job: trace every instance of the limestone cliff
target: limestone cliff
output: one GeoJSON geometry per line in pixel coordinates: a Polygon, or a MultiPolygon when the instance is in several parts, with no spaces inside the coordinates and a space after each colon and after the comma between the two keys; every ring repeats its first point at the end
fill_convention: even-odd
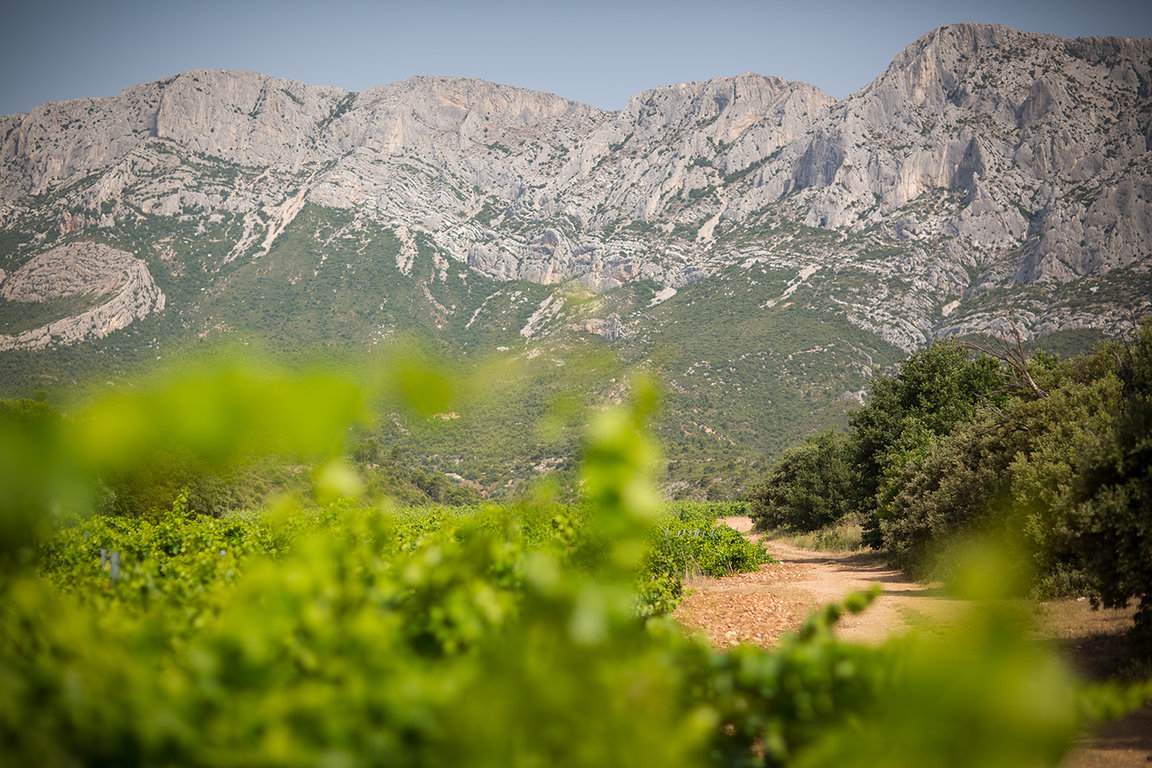
{"type": "MultiPolygon", "coordinates": [[[[874,82],[844,101],[813,86],[754,74],[662,87],[637,95],[620,112],[608,112],[546,94],[464,78],[419,77],[356,94],[248,72],[199,70],[128,89],[116,97],[45,104],[29,113],[0,118],[0,228],[9,232],[0,267],[12,273],[59,240],[135,226],[191,223],[228,241],[196,267],[211,275],[232,261],[265,255],[307,203],[341,210],[391,229],[410,249],[422,237],[445,259],[497,280],[520,279],[547,285],[574,280],[601,292],[641,279],[673,290],[705,278],[727,265],[753,260],[798,273],[817,268],[841,281],[824,298],[854,323],[908,349],[940,336],[984,329],[1011,308],[1030,335],[1089,324],[1113,331],[1129,311],[1148,306],[1147,294],[1109,299],[1108,281],[1148,272],[1152,252],[1152,41],[1115,38],[1065,40],[986,24],[940,27],[907,47],[874,82]],[[1064,304],[1043,297],[1052,286],[1084,286],[1064,304]],[[996,290],[1017,297],[993,307],[996,290]]],[[[157,235],[151,246],[165,252],[175,274],[189,269],[179,248],[157,235]]]]}
{"type": "Polygon", "coordinates": [[[40,349],[55,345],[67,345],[93,338],[101,338],[151,313],[164,310],[166,300],[144,263],[130,254],[96,243],[79,242],[55,248],[32,259],[11,275],[0,275],[0,299],[32,305],[64,299],[80,299],[81,310],[39,326],[0,335],[0,351],[15,349],[40,349]]]}

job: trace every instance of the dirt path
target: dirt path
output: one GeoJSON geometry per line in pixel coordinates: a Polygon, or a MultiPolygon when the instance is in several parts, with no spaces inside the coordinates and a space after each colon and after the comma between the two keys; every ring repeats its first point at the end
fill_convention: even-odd
{"type": "MultiPolygon", "coordinates": [[[[874,643],[921,626],[944,626],[965,606],[963,602],[942,596],[936,589],[910,581],[898,571],[887,568],[879,558],[865,554],[841,554],[813,551],[770,540],[763,544],[777,562],[763,566],[756,572],[715,579],[701,578],[685,585],[694,590],[672,614],[684,627],[705,633],[717,648],[749,643],[770,648],[784,633],[798,629],[812,609],[843,599],[847,594],[866,590],[878,582],[883,592],[864,614],[842,618],[837,630],[840,637],[851,642],[874,643]]],[[[1041,634],[1067,649],[1079,667],[1092,677],[1091,659],[1107,659],[1109,654],[1093,651],[1089,644],[1113,641],[1130,622],[1131,612],[1088,611],[1087,604],[1065,601],[1040,606],[1041,634]]],[[[1152,706],[1147,706],[1129,716],[1085,735],[1062,764],[1062,768],[1133,768],[1152,765],[1152,706]]],[[[761,537],[751,532],[751,519],[732,516],[721,521],[757,541],[761,537]]]]}
{"type": "MultiPolygon", "coordinates": [[[[714,579],[698,579],[686,585],[695,591],[673,613],[683,626],[706,633],[715,646],[724,647],[745,643],[771,647],[784,633],[798,629],[812,609],[842,600],[848,593],[866,591],[878,583],[883,591],[866,613],[859,616],[846,616],[838,626],[838,634],[848,641],[872,643],[926,624],[945,625],[961,604],[943,596],[930,587],[910,581],[898,571],[886,567],[878,557],[865,554],[837,554],[806,550],[776,541],[766,541],[765,546],[777,562],[762,566],[757,572],[714,579]]],[[[754,539],[749,517],[732,517],[722,521],[754,539]]]]}

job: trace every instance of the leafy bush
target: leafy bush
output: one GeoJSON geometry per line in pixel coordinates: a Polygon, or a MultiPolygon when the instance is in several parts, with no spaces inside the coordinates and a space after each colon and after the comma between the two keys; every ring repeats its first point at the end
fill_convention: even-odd
{"type": "Polygon", "coordinates": [[[967,349],[954,341],[943,340],[903,361],[896,376],[875,380],[868,404],[849,415],[850,431],[845,435],[830,431],[819,434],[786,451],[763,482],[750,492],[751,513],[759,530],[778,529],[794,533],[814,532],[836,523],[853,511],[867,513],[864,541],[877,549],[885,546],[885,534],[881,527],[881,516],[891,517],[890,506],[906,479],[905,467],[915,467],[938,440],[975,417],[978,404],[995,397],[1002,380],[996,361],[986,357],[972,357],[967,349]]]}
{"type": "Polygon", "coordinates": [[[1143,324],[1130,344],[1108,350],[1117,361],[1117,373],[1122,383],[1122,396],[1113,401],[1115,418],[1107,438],[1090,444],[1084,452],[1083,467],[1075,487],[1070,524],[1072,543],[1103,603],[1110,606],[1124,606],[1134,597],[1140,601],[1135,625],[1147,648],[1152,648],[1152,575],[1152,323],[1152,319],[1143,324]]]}
{"type": "Polygon", "coordinates": [[[679,526],[666,528],[657,534],[652,559],[664,564],[660,569],[676,575],[701,575],[719,577],[739,572],[756,570],[759,564],[773,562],[763,549],[727,526],[721,526],[704,529],[679,526]]]}
{"type": "Polygon", "coordinates": [[[684,595],[682,581],[684,577],[701,575],[720,577],[736,572],[753,571],[772,560],[759,545],[751,542],[729,526],[718,523],[718,518],[746,513],[746,505],[739,502],[673,502],[668,504],[664,515],[658,519],[649,536],[649,550],[643,559],[641,573],[638,583],[640,615],[645,617],[666,614],[677,606],[684,595]]]}
{"type": "Polygon", "coordinates": [[[1138,599],[1137,632],[1152,632],[1152,518],[1152,440],[1152,322],[1145,322],[1131,342],[1104,344],[1095,354],[1062,361],[1041,351],[1028,359],[1005,359],[1002,367],[991,357],[972,358],[962,346],[942,341],[908,359],[894,378],[877,380],[869,403],[851,416],[847,438],[829,432],[788,451],[751,498],[757,525],[795,531],[820,530],[841,519],[856,505],[868,512],[865,542],[886,552],[894,563],[914,574],[949,567],[943,557],[955,541],[981,530],[1018,543],[1023,554],[1017,569],[1045,594],[1085,590],[1107,606],[1121,606],[1138,599]]]}
{"type": "Polygon", "coordinates": [[[966,348],[955,342],[944,339],[913,355],[902,363],[896,377],[876,379],[867,405],[850,416],[852,447],[858,474],[857,499],[864,511],[875,509],[879,503],[878,495],[889,478],[936,437],[943,436],[974,417],[978,403],[997,389],[1001,383],[997,361],[987,357],[973,358],[966,348]]]}
{"type": "Polygon", "coordinates": [[[934,438],[914,457],[910,456],[886,485],[891,492],[874,516],[879,542],[895,563],[912,572],[921,572],[931,563],[933,552],[946,551],[951,539],[980,528],[995,528],[999,535],[1019,540],[1032,557],[1020,563],[1022,569],[1034,571],[1030,577],[1047,584],[1046,589],[1083,582],[1075,573],[1080,567],[1071,536],[1072,495],[1082,471],[1083,456],[1099,443],[1107,441],[1121,389],[1106,353],[1064,362],[1042,355],[1029,361],[1029,367],[1044,396],[1025,390],[1001,398],[997,408],[979,408],[973,419],[946,436],[934,438]]]}
{"type": "Polygon", "coordinates": [[[835,432],[824,432],[787,451],[773,468],[767,479],[750,493],[751,513],[758,530],[780,529],[791,532],[811,532],[840,520],[851,510],[855,480],[847,437],[835,432]]]}
{"type": "Polygon", "coordinates": [[[1014,436],[981,426],[964,427],[932,444],[917,461],[909,461],[895,478],[896,490],[891,501],[879,510],[874,518],[883,547],[893,563],[909,572],[922,575],[931,555],[946,551],[955,536],[971,531],[976,525],[985,521],[1006,502],[1009,479],[1005,471],[1014,453],[1003,444],[1014,436]]]}

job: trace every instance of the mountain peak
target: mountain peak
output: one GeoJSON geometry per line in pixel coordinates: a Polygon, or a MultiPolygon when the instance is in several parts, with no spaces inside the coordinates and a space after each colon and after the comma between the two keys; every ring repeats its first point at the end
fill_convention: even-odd
{"type": "MultiPolygon", "coordinates": [[[[600,292],[643,280],[675,291],[752,257],[788,263],[853,259],[871,248],[902,255],[899,269],[931,271],[916,280],[916,295],[899,308],[879,307],[874,281],[895,276],[896,264],[871,262],[841,306],[854,322],[905,348],[985,322],[971,319],[983,294],[1021,284],[1074,284],[1147,261],[1152,233],[1149,93],[1149,42],[1117,38],[1068,41],[984,23],[940,26],[907,47],[874,82],[847,99],[836,100],[813,85],[754,73],[663,86],[635,95],[624,110],[608,112],[551,94],[464,77],[423,75],[356,93],[238,70],[194,70],[105,99],[65,102],[4,119],[0,159],[0,223],[12,244],[0,264],[9,274],[58,239],[144,227],[150,232],[193,221],[220,236],[201,272],[269,254],[308,203],[393,231],[405,249],[402,267],[423,247],[467,274],[550,285],[575,279],[600,292]],[[960,301],[945,317],[935,312],[960,301]]],[[[1039,330],[1073,320],[1045,320],[1047,309],[1029,322],[1039,330]]],[[[150,241],[126,250],[165,248],[150,241]]]]}

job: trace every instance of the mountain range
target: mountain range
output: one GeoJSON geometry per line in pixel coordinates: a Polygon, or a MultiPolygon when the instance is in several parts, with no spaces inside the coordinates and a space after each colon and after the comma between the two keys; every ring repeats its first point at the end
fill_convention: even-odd
{"type": "MultiPolygon", "coordinates": [[[[1070,352],[1125,329],[1152,304],[1152,41],[1124,38],[1060,38],[989,25],[958,24],[938,28],[911,44],[869,86],[841,100],[812,85],[753,74],[661,87],[636,95],[615,113],[547,94],[472,79],[425,76],[356,93],[248,72],[200,70],[129,88],[114,97],[50,103],[0,121],[0,394],[12,396],[122,380],[164,356],[195,356],[216,345],[255,344],[281,358],[315,354],[365,355],[394,338],[411,338],[461,361],[515,360],[484,401],[417,446],[433,467],[495,491],[570,462],[572,443],[522,433],[565,392],[578,391],[596,401],[618,397],[630,370],[652,371],[666,390],[658,429],[669,449],[669,493],[733,494],[755,477],[763,461],[807,431],[839,422],[876,374],[934,339],[1018,330],[1027,342],[1070,352]]],[[[379,433],[384,443],[413,439],[413,425],[397,414],[379,433]]]]}

